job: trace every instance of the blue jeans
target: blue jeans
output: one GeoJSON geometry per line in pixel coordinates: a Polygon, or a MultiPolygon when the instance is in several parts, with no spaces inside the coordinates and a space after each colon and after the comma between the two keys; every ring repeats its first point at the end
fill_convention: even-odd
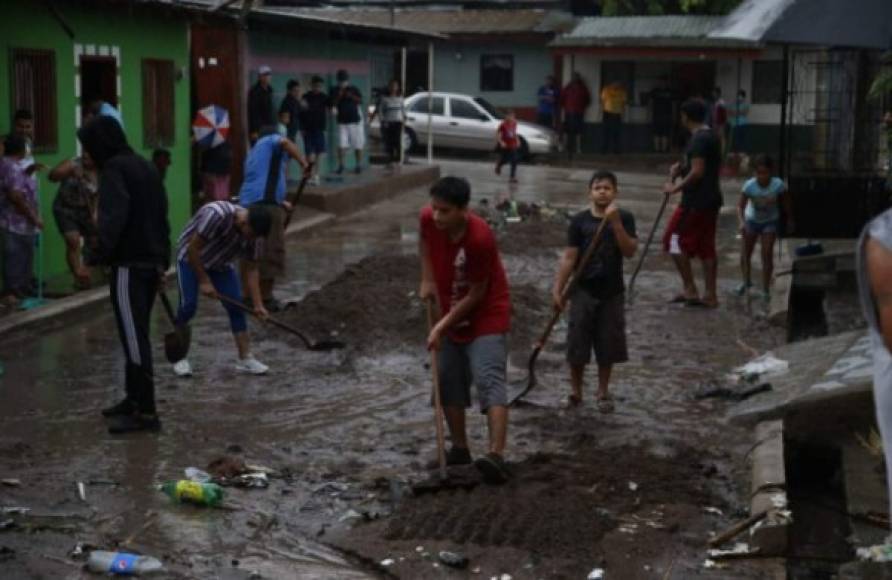
{"type": "Polygon", "coordinates": [[[3,258],[3,294],[13,294],[20,298],[27,296],[31,293],[31,289],[33,274],[33,264],[36,234],[20,234],[0,229],[0,236],[2,236],[3,258]]]}
{"type": "MultiPolygon", "coordinates": [[[[198,301],[199,281],[196,273],[190,265],[184,260],[177,262],[177,270],[180,299],[175,322],[177,326],[184,325],[190,321],[196,313],[198,301]]],[[[232,266],[228,266],[223,270],[207,270],[208,274],[214,287],[218,293],[238,302],[242,301],[238,276],[232,266]]],[[[235,334],[246,331],[247,327],[246,318],[244,312],[236,307],[223,303],[229,317],[231,330],[235,334]]]]}

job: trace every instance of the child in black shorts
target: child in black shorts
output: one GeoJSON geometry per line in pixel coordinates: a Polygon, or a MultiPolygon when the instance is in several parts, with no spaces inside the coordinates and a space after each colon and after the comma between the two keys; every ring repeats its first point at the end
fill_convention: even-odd
{"type": "Polygon", "coordinates": [[[637,242],[634,217],[629,211],[619,209],[615,202],[617,191],[616,175],[608,171],[596,171],[591,179],[589,189],[590,207],[574,216],[568,230],[568,243],[560,262],[553,289],[554,306],[561,311],[565,305],[561,292],[574,269],[592,240],[602,221],[607,220],[599,245],[586,266],[582,269],[570,294],[570,304],[567,359],[570,366],[572,391],[568,400],[571,407],[582,404],[582,387],[585,369],[594,350],[598,367],[598,388],[596,396],[599,411],[606,413],[613,411],[613,400],[607,392],[613,364],[628,361],[625,332],[623,258],[633,257],[637,247],[637,242]]]}

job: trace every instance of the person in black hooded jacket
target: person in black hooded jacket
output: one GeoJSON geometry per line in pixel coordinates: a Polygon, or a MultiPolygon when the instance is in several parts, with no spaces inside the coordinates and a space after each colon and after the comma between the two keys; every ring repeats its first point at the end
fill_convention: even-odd
{"type": "Polygon", "coordinates": [[[155,406],[153,372],[149,328],[150,313],[165,271],[169,264],[171,251],[167,196],[160,177],[154,166],[131,149],[119,123],[110,117],[99,116],[92,119],[77,132],[79,139],[99,170],[98,241],[92,256],[93,263],[111,267],[110,292],[120,338],[126,358],[126,396],[123,401],[102,411],[103,415],[112,419],[108,430],[113,433],[161,429],[155,406]]]}

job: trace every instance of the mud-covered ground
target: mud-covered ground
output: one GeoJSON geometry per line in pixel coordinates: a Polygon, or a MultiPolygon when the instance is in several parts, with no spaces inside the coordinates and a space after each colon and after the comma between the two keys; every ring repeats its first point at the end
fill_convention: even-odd
{"type": "MultiPolygon", "coordinates": [[[[0,508],[25,507],[30,513],[0,513],[0,578],[82,578],[82,560],[69,554],[78,543],[107,549],[124,548],[162,558],[172,578],[281,578],[442,577],[584,578],[593,568],[604,568],[607,578],[761,578],[759,564],[738,562],[718,572],[703,569],[705,539],[746,514],[746,456],[751,434],[726,424],[722,400],[695,400],[694,393],[720,381],[729,368],[781,342],[781,333],[766,324],[762,306],[724,296],[720,310],[691,310],[665,304],[677,288],[667,263],[653,251],[637,284],[635,299],[627,310],[631,362],[616,369],[612,386],[618,409],[610,416],[596,412],[590,384],[585,407],[569,411],[564,403],[569,388],[562,356],[565,326],[559,325],[536,367],[540,383],[525,405],[512,410],[507,457],[515,477],[503,487],[481,485],[473,468],[452,474],[463,487],[413,495],[413,485],[428,479],[427,463],[435,457],[424,311],[417,297],[416,215],[425,193],[416,191],[291,243],[291,272],[300,274],[279,291],[303,296],[283,317],[315,338],[338,337],[348,348],[326,353],[305,351],[299,340],[273,328],[252,324],[255,354],[273,367],[269,377],[244,377],[232,373],[233,349],[220,306],[203,302],[193,326],[192,362],[197,374],[189,379],[177,379],[161,359],[160,336],[168,329],[160,316],[155,322],[158,398],[165,429],[160,434],[110,438],[97,411],[120,396],[122,368],[111,315],[97,312],[44,332],[6,338],[1,347],[7,374],[0,379],[0,479],[18,480],[0,487],[0,508]],[[273,469],[268,489],[226,489],[225,510],[173,505],[153,485],[181,477],[186,466],[203,467],[224,455],[273,469]],[[435,557],[444,548],[466,555],[471,562],[465,571],[446,570],[435,557]]],[[[516,387],[523,384],[527,357],[549,314],[548,291],[565,235],[561,217],[505,226],[499,237],[511,285],[514,309],[509,377],[516,387]]],[[[564,170],[526,170],[514,195],[529,200],[548,193],[548,201],[570,208],[583,205],[587,176],[564,170]]],[[[621,175],[623,204],[636,214],[642,240],[656,214],[659,177],[621,175]]],[[[725,292],[734,286],[733,215],[723,216],[721,284],[725,292]]],[[[485,449],[485,418],[471,411],[468,424],[474,452],[485,449]]],[[[503,186],[480,178],[484,194],[497,198],[503,186]]],[[[460,168],[473,177],[492,168],[460,168]]]]}

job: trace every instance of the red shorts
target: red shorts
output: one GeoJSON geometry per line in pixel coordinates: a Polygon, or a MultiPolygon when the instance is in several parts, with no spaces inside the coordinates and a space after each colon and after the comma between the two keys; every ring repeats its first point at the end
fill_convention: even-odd
{"type": "Polygon", "coordinates": [[[686,208],[679,206],[675,210],[668,224],[663,237],[663,245],[664,251],[670,254],[682,254],[690,258],[697,258],[705,260],[716,259],[716,230],[719,210],[702,210],[686,208]]]}

